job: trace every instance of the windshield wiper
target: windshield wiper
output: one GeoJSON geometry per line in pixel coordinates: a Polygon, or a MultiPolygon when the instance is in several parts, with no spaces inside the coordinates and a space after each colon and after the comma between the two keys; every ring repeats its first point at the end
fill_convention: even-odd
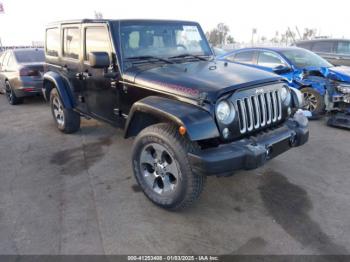
{"type": "Polygon", "coordinates": [[[190,57],[199,59],[200,60],[204,61],[208,61],[207,58],[203,57],[204,56],[195,55],[188,53],[184,53],[186,54],[183,54],[175,56],[169,57],[168,59],[184,58],[190,57]]]}
{"type": "Polygon", "coordinates": [[[129,57],[125,58],[125,60],[132,61],[137,60],[135,61],[140,60],[144,60],[148,61],[153,60],[161,61],[169,64],[173,64],[173,62],[168,60],[168,59],[163,58],[154,56],[136,56],[134,57],[129,57]]]}

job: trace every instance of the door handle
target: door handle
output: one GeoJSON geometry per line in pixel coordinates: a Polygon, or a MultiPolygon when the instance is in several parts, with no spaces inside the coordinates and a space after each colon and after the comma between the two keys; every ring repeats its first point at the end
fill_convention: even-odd
{"type": "Polygon", "coordinates": [[[76,73],[76,75],[75,75],[78,80],[82,80],[83,76],[82,78],[82,73],[76,73]]]}
{"type": "Polygon", "coordinates": [[[91,73],[87,72],[78,72],[80,73],[76,73],[75,77],[80,80],[85,80],[91,77],[92,76],[91,73]]]}
{"type": "Polygon", "coordinates": [[[92,76],[91,73],[87,72],[83,72],[81,73],[83,78],[83,79],[87,79],[91,77],[92,76]]]}
{"type": "Polygon", "coordinates": [[[80,80],[85,80],[91,77],[92,76],[91,73],[87,72],[78,72],[80,73],[76,73],[75,77],[80,80]]]}

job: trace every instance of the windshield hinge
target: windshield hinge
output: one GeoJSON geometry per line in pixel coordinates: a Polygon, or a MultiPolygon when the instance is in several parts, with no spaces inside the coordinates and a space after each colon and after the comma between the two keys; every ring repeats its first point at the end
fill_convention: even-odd
{"type": "Polygon", "coordinates": [[[203,92],[199,94],[198,101],[198,105],[203,106],[205,101],[206,99],[207,101],[207,96],[209,95],[205,92],[203,92]]]}

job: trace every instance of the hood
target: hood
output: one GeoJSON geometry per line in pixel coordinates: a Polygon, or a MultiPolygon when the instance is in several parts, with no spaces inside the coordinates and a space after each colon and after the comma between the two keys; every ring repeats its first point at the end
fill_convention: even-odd
{"type": "Polygon", "coordinates": [[[313,73],[317,72],[321,74],[323,76],[329,79],[334,80],[346,82],[350,82],[350,67],[344,66],[341,66],[337,67],[329,67],[331,68],[325,67],[306,67],[301,69],[309,73],[313,73]]]}
{"type": "Polygon", "coordinates": [[[329,68],[329,77],[335,80],[346,82],[350,82],[350,67],[344,66],[340,66],[338,67],[333,67],[329,68]]]}
{"type": "Polygon", "coordinates": [[[132,68],[124,72],[123,79],[126,81],[154,89],[171,93],[182,96],[193,98],[203,97],[203,93],[209,101],[214,101],[225,93],[244,87],[276,81],[280,81],[282,78],[274,74],[260,70],[247,66],[215,60],[216,61],[204,61],[176,64],[167,64],[161,67],[154,67],[149,69],[143,70],[132,68]]]}

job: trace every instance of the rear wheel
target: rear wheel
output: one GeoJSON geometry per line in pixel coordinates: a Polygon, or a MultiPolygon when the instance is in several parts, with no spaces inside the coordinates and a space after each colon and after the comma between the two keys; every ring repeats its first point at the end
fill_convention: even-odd
{"type": "Polygon", "coordinates": [[[73,133],[79,130],[80,128],[80,115],[76,112],[71,109],[69,109],[65,108],[58,93],[56,88],[54,88],[51,92],[50,97],[50,101],[51,109],[53,117],[58,129],[63,132],[68,134],[69,133],[73,133]]]}
{"type": "Polygon", "coordinates": [[[10,105],[17,105],[22,103],[23,101],[23,99],[22,98],[18,98],[14,92],[9,82],[7,80],[5,83],[5,91],[6,97],[10,105]]]}
{"type": "Polygon", "coordinates": [[[312,118],[317,118],[321,116],[324,112],[325,106],[324,97],[316,90],[312,88],[308,87],[306,88],[301,89],[302,94],[303,93],[305,104],[304,108],[305,110],[309,110],[312,114],[312,118]]]}
{"type": "Polygon", "coordinates": [[[195,174],[192,170],[188,158],[188,153],[199,149],[197,145],[179,134],[175,126],[168,124],[158,124],[145,128],[137,137],[134,143],[132,157],[134,174],[137,181],[146,196],[155,204],[163,208],[174,210],[185,208],[198,199],[203,188],[206,178],[204,175],[195,174]]]}

